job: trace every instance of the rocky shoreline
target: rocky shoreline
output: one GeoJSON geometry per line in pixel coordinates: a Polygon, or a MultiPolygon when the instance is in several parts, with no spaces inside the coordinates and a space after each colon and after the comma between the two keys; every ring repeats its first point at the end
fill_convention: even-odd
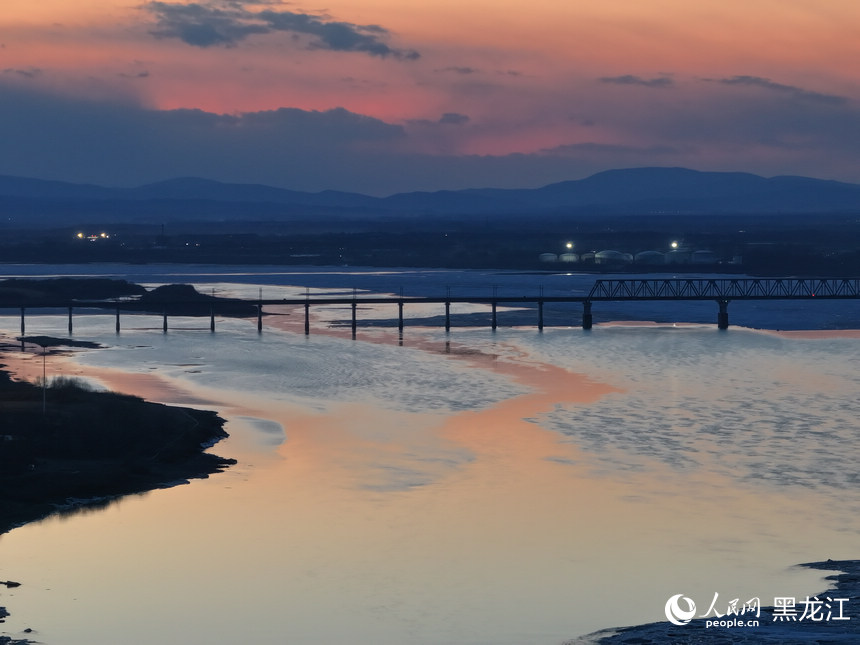
{"type": "MultiPolygon", "coordinates": [[[[0,635],[0,645],[27,645],[34,642],[26,639],[12,639],[12,637],[0,635]]],[[[4,585],[8,588],[13,588],[21,585],[19,583],[11,581],[0,581],[0,585],[4,585]]],[[[4,619],[10,615],[6,610],[5,607],[0,607],[0,623],[5,622],[4,619]]],[[[33,630],[25,630],[27,634],[33,630]]]]}

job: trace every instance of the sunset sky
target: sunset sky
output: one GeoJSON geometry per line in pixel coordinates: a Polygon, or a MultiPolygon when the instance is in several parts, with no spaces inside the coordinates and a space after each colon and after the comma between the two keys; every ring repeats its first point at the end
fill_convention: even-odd
{"type": "Polygon", "coordinates": [[[338,189],[381,195],[402,191],[473,187],[535,187],[608,169],[647,166],[682,166],[702,170],[745,171],[767,176],[791,174],[860,182],[860,4],[855,0],[604,0],[596,3],[577,0],[438,0],[428,3],[405,0],[331,0],[323,5],[275,0],[162,0],[4,0],[0,18],[0,174],[128,186],[180,176],[198,176],[226,181],[264,183],[299,190],[338,189]]]}

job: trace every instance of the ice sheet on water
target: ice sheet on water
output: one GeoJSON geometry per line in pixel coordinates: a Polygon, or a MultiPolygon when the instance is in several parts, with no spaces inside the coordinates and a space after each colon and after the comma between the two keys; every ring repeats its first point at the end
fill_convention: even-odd
{"type": "Polygon", "coordinates": [[[589,405],[564,405],[544,414],[536,422],[559,432],[616,468],[642,469],[655,460],[679,469],[703,469],[746,481],[817,488],[844,488],[857,486],[856,431],[860,405],[855,396],[860,380],[855,368],[860,352],[857,340],[836,338],[809,340],[788,339],[769,334],[734,328],[728,335],[706,328],[612,328],[597,329],[590,335],[553,332],[539,336],[522,336],[532,357],[596,375],[627,390],[589,405]]]}
{"type": "Polygon", "coordinates": [[[124,332],[120,342],[106,335],[103,339],[109,347],[83,356],[80,361],[93,365],[129,368],[129,356],[133,356],[132,369],[187,380],[194,384],[262,395],[278,400],[291,401],[321,409],[334,403],[363,402],[394,410],[417,412],[444,412],[481,408],[523,391],[522,387],[489,372],[469,370],[466,366],[433,354],[410,348],[357,342],[328,336],[303,336],[269,331],[258,336],[245,321],[223,321],[217,334],[185,333],[180,332],[161,335],[143,332],[151,346],[142,349],[134,334],[124,332]]]}

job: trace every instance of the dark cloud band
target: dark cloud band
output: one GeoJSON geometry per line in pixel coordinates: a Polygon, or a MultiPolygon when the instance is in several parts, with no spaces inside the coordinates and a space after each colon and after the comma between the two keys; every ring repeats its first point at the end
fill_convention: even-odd
{"type": "Polygon", "coordinates": [[[643,78],[635,75],[622,75],[613,77],[602,77],[598,80],[603,83],[623,85],[635,85],[656,88],[666,88],[671,87],[675,84],[672,78],[665,76],[661,76],[650,79],[643,78]]]}
{"type": "Polygon", "coordinates": [[[158,38],[174,38],[193,46],[204,48],[216,46],[233,47],[250,36],[281,32],[312,36],[310,48],[349,52],[359,52],[374,56],[395,58],[401,60],[415,60],[421,55],[413,50],[394,49],[383,41],[390,33],[379,25],[359,25],[330,19],[326,17],[270,8],[280,6],[280,2],[263,3],[267,8],[260,10],[252,10],[241,0],[212,0],[202,3],[183,4],[153,0],[140,7],[156,19],[156,26],[150,33],[158,38]]]}
{"type": "Polygon", "coordinates": [[[14,74],[18,76],[26,78],[31,79],[35,78],[41,74],[43,70],[39,68],[33,67],[27,68],[7,68],[3,70],[3,74],[14,74]]]}
{"type": "Polygon", "coordinates": [[[774,82],[767,78],[747,75],[740,75],[729,78],[719,79],[720,84],[733,85],[752,86],[783,93],[789,94],[796,98],[806,99],[818,102],[838,105],[843,104],[848,100],[844,97],[834,95],[830,95],[808,90],[798,87],[774,82]]]}
{"type": "Polygon", "coordinates": [[[235,182],[260,183],[311,191],[334,189],[381,195],[404,191],[548,183],[607,169],[646,165],[735,168],[765,174],[794,174],[856,179],[851,170],[859,165],[856,141],[860,140],[860,110],[851,100],[840,105],[793,98],[789,90],[745,82],[725,84],[712,81],[710,92],[690,83],[678,84],[671,94],[682,93],[683,101],[665,101],[666,94],[643,87],[634,109],[614,111],[597,101],[599,92],[590,92],[577,103],[577,124],[591,118],[595,127],[560,140],[555,147],[530,153],[463,154],[461,145],[492,132],[506,133],[503,125],[492,131],[483,116],[470,119],[466,113],[451,111],[425,121],[388,122],[341,108],[316,112],[294,108],[226,114],[191,109],[151,110],[128,97],[76,97],[48,91],[40,79],[25,78],[11,68],[0,76],[0,173],[113,185],[130,185],[183,176],[196,176],[235,182]]]}

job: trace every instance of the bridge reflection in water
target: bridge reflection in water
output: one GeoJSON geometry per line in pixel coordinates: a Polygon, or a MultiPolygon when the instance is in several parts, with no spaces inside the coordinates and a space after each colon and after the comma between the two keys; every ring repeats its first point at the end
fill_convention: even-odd
{"type": "Polygon", "coordinates": [[[552,303],[580,303],[582,307],[581,328],[590,329],[593,323],[592,305],[599,302],[652,301],[714,301],[718,304],[717,324],[719,329],[728,329],[728,304],[734,300],[811,300],[860,299],[860,278],[718,278],[714,279],[696,278],[643,279],[642,278],[597,280],[587,295],[543,296],[543,288],[537,296],[497,296],[495,287],[491,296],[450,296],[450,288],[444,297],[408,297],[392,295],[336,297],[307,295],[303,298],[269,299],[233,299],[221,298],[208,301],[171,300],[159,304],[160,312],[151,306],[144,308],[135,300],[43,301],[26,303],[0,302],[0,309],[20,309],[21,335],[25,335],[27,310],[68,309],[68,333],[73,333],[73,313],[75,309],[111,310],[115,312],[115,330],[121,332],[121,313],[160,314],[163,318],[162,332],[168,333],[168,315],[209,316],[211,332],[215,332],[215,316],[242,304],[256,308],[257,331],[263,331],[264,306],[296,306],[304,308],[304,334],[310,334],[310,307],[322,305],[341,305],[351,307],[351,327],[354,338],[357,331],[357,310],[360,305],[397,304],[398,330],[404,330],[404,307],[408,304],[444,304],[444,323],[446,331],[451,330],[451,305],[456,304],[483,304],[491,307],[491,327],[494,331],[498,325],[497,309],[499,305],[537,305],[537,329],[544,329],[544,305],[552,303]]]}

